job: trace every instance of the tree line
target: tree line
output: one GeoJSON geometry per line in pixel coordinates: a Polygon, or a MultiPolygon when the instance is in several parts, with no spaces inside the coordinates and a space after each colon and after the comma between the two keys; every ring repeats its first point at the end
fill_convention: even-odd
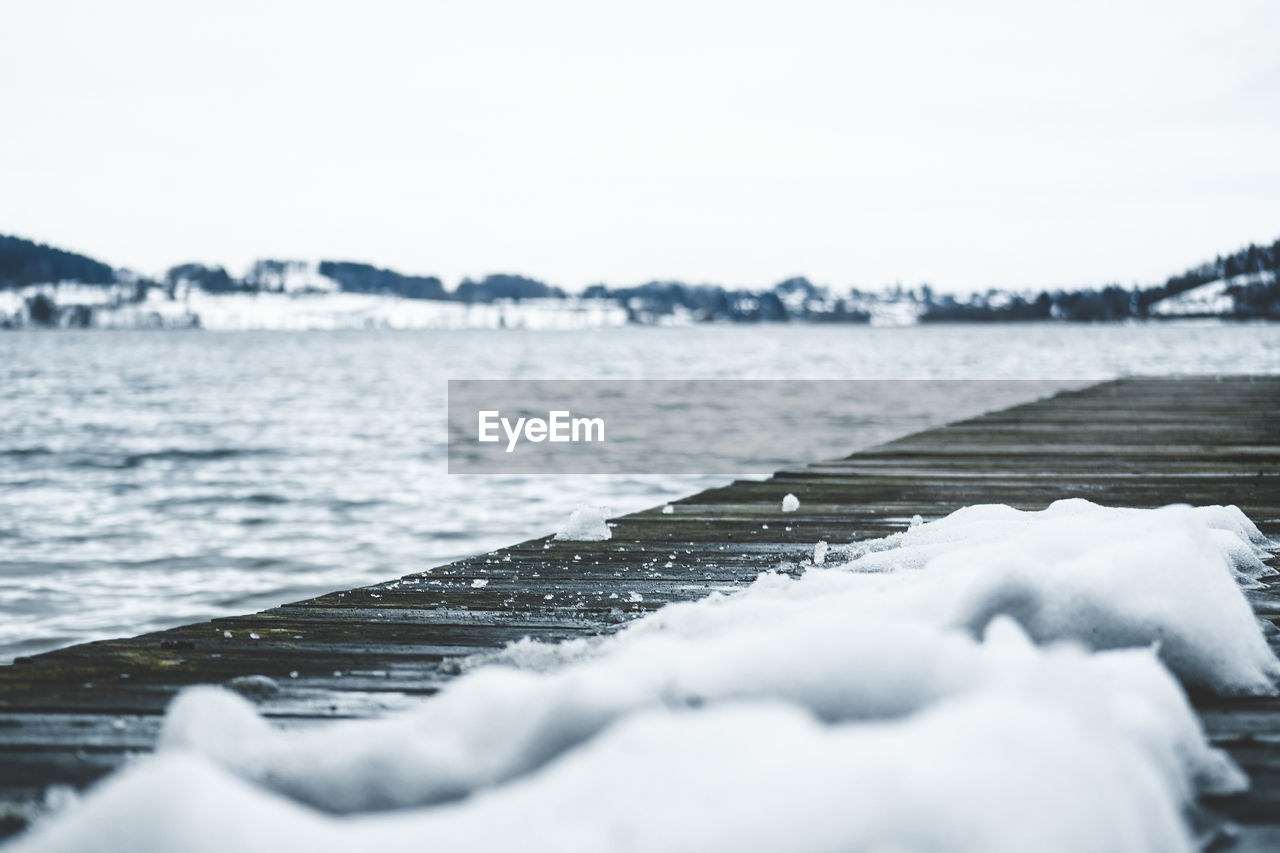
{"type": "Polygon", "coordinates": [[[43,282],[72,281],[93,284],[109,284],[116,281],[115,271],[109,266],[88,257],[16,237],[0,235],[0,288],[15,288],[43,282]]]}
{"type": "MultiPolygon", "coordinates": [[[[762,291],[668,280],[618,287],[601,283],[588,287],[580,296],[616,302],[634,322],[653,322],[678,314],[695,321],[769,322],[796,319],[829,322],[869,322],[878,306],[909,303],[921,322],[989,322],[1031,320],[1112,321],[1156,316],[1156,303],[1213,281],[1226,280],[1225,292],[1233,307],[1230,315],[1241,318],[1280,318],[1280,242],[1250,246],[1169,277],[1159,285],[1143,287],[1113,284],[1097,288],[1026,291],[992,290],[963,297],[937,293],[929,284],[907,289],[898,286],[879,291],[849,290],[838,294],[803,277],[790,278],[762,291]]],[[[132,276],[93,259],[23,239],[0,235],[0,289],[46,282],[73,281],[89,284],[131,283],[143,299],[150,287],[160,287],[175,299],[179,290],[195,288],[214,294],[280,291],[292,269],[306,266],[293,261],[261,260],[238,278],[222,267],[189,262],[171,267],[158,282],[132,276]]],[[[362,262],[323,260],[315,270],[345,292],[393,295],[413,299],[446,300],[470,304],[570,297],[563,289],[522,275],[494,273],[476,281],[467,277],[451,292],[436,275],[408,275],[362,262]]]]}
{"type": "Polygon", "coordinates": [[[1128,288],[1115,284],[1096,289],[1043,291],[1031,296],[994,290],[962,300],[953,296],[929,297],[921,320],[927,322],[1028,320],[1111,321],[1152,317],[1155,303],[1218,280],[1227,281],[1225,291],[1234,306],[1232,316],[1243,318],[1280,318],[1280,239],[1269,245],[1250,245],[1245,248],[1170,277],[1160,285],[1128,288]]]}

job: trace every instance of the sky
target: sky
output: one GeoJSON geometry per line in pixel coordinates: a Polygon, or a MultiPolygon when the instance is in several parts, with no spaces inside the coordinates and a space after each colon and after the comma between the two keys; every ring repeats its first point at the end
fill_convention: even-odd
{"type": "Polygon", "coordinates": [[[798,274],[838,287],[929,283],[944,290],[1152,283],[1221,252],[1280,237],[1280,6],[1272,0],[1120,0],[1068,2],[642,2],[175,2],[42,2],[6,4],[0,22],[0,233],[17,234],[151,274],[186,260],[224,264],[234,272],[263,257],[363,261],[453,282],[494,272],[522,273],[573,289],[600,281],[621,285],[662,278],[758,287],[798,274]]]}

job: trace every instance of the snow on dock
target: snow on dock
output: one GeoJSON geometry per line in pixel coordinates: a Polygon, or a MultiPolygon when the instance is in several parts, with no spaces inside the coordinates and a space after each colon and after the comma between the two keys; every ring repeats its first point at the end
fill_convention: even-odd
{"type": "MultiPolygon", "coordinates": [[[[271,830],[258,845],[400,849],[406,838],[451,850],[509,823],[523,838],[492,835],[475,849],[599,849],[602,836],[634,849],[771,848],[755,821],[774,810],[804,818],[817,843],[936,847],[940,839],[903,834],[967,822],[980,842],[980,803],[1008,826],[1007,849],[1029,849],[1022,831],[1052,831],[1063,849],[1105,849],[1105,833],[1127,828],[1130,850],[1232,841],[1238,850],[1270,850],[1280,836],[1280,702],[1274,690],[1280,596],[1270,594],[1269,537],[1280,535],[1280,379],[1122,379],[918,434],[846,457],[716,489],[613,521],[606,537],[542,538],[372,587],[339,592],[255,614],[47,653],[0,669],[0,820],[10,832],[48,805],[153,746],[163,730],[167,759],[126,775],[43,849],[76,849],[77,830],[98,844],[139,824],[130,807],[196,788],[208,798],[168,840],[202,836],[224,848],[242,840],[215,819],[225,809],[244,808],[243,824],[271,830]],[[443,801],[518,777],[618,720],[592,747],[518,785],[418,816],[335,825],[233,781],[248,778],[325,811],[349,812],[443,801]],[[668,769],[704,760],[725,767],[712,826],[679,805],[710,796],[693,772],[673,780],[668,769]],[[1114,818],[1052,826],[1039,805],[1060,801],[1074,778],[1086,812],[1114,818]],[[913,748],[936,757],[939,779],[902,782],[895,763],[913,748]],[[1021,731],[1038,749],[1003,767],[988,746],[1021,731]],[[882,802],[891,780],[933,813],[932,821],[882,802]],[[600,822],[567,828],[549,806],[568,797],[600,822]],[[323,727],[325,718],[366,718],[403,707],[413,711],[359,730],[323,727]],[[987,768],[964,781],[982,796],[960,799],[942,768],[987,768]],[[523,670],[483,669],[456,678],[475,654],[521,664],[523,670]],[[895,717],[913,711],[910,720],[834,728],[814,724],[895,717]],[[698,707],[717,706],[699,714],[632,713],[640,708],[698,707]],[[786,697],[794,706],[733,706],[732,700],[786,697]],[[178,690],[203,683],[233,690],[189,692],[163,717],[178,690]],[[1035,785],[1027,766],[1053,767],[1054,781],[1035,785]],[[1033,646],[1068,638],[1094,652],[1033,646]],[[636,836],[607,835],[629,825],[627,810],[638,811],[636,836]],[[1177,806],[1202,795],[1187,827],[1177,806]],[[1208,743],[1176,685],[1188,688],[1208,743]],[[977,561],[999,570],[967,577],[977,561]],[[660,835],[681,827],[683,847],[660,835]],[[662,806],[678,820],[652,821],[662,806]]],[[[782,836],[772,849],[804,849],[782,836]]]]}

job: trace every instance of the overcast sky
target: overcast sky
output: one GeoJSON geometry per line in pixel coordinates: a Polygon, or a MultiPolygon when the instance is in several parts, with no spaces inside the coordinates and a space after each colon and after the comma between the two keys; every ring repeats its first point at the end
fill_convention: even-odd
{"type": "Polygon", "coordinates": [[[1280,7],[1276,0],[890,3],[600,2],[295,3],[7,2],[0,18],[0,229],[152,273],[189,259],[241,267],[257,257],[350,259],[455,280],[497,271],[523,273],[571,287],[666,278],[762,286],[799,273],[833,285],[930,282],[942,288],[1150,282],[1223,251],[1280,236],[1280,7]]]}

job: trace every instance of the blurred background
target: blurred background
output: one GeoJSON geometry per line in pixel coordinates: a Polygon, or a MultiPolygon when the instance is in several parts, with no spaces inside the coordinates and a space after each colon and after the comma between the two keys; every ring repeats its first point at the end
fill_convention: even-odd
{"type": "MultiPolygon", "coordinates": [[[[245,611],[410,572],[552,530],[583,500],[624,512],[664,502],[723,480],[698,476],[450,477],[445,472],[445,383],[449,378],[1096,379],[1130,374],[1280,372],[1280,164],[1273,154],[1280,129],[1280,6],[1266,2],[1088,2],[1056,7],[1011,2],[860,4],[653,3],[625,9],[586,3],[171,3],[54,1],[5,9],[0,77],[0,662],[61,645],[245,611]]],[[[878,413],[876,429],[916,430],[956,415],[942,406],[929,413],[878,413]]],[[[825,456],[847,455],[863,440],[853,423],[825,456]]]]}

